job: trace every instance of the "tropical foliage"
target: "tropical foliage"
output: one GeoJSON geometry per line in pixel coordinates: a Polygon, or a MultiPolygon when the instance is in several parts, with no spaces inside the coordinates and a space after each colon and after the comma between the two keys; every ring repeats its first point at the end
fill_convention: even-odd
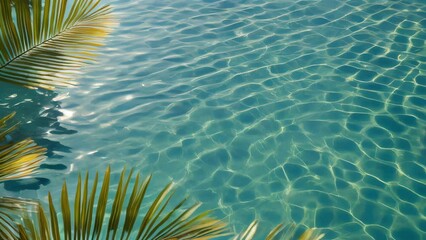
{"type": "MultiPolygon", "coordinates": [[[[283,225],[285,224],[279,224],[269,232],[265,239],[268,240],[290,240],[296,238],[295,233],[295,225],[293,224],[283,225]]],[[[254,220],[244,232],[240,234],[233,238],[233,240],[253,240],[256,235],[257,230],[259,224],[257,220],[254,220]]],[[[307,230],[297,239],[302,240],[321,240],[325,235],[313,228],[307,230]]]]}
{"type": "MultiPolygon", "coordinates": [[[[195,204],[184,210],[180,208],[185,204],[186,199],[182,200],[173,207],[169,206],[174,194],[172,182],[163,188],[151,203],[146,205],[147,209],[143,210],[143,203],[147,195],[147,190],[151,180],[151,175],[141,181],[139,173],[134,180],[132,179],[133,171],[128,174],[123,169],[118,185],[113,189],[116,189],[112,204],[108,204],[109,199],[109,191],[113,188],[110,182],[111,171],[108,166],[101,184],[97,172],[91,187],[89,185],[89,175],[86,174],[84,182],[79,175],[74,199],[74,203],[72,208],[66,182],[62,188],[60,206],[62,218],[58,218],[58,212],[51,194],[48,195],[49,205],[49,212],[45,211],[40,204],[38,207],[37,216],[32,218],[25,216],[24,225],[19,225],[19,239],[32,239],[36,240],[51,239],[55,240],[66,239],[127,239],[149,240],[172,239],[211,239],[230,234],[223,222],[209,217],[209,211],[193,216],[200,204],[195,204]],[[131,192],[127,194],[131,188],[131,192]]],[[[294,224],[285,225],[279,224],[267,235],[266,240],[287,240],[294,239],[295,228],[294,224]]],[[[256,235],[259,221],[254,221],[243,233],[236,236],[233,240],[252,240],[256,235]]],[[[320,240],[325,235],[319,233],[314,229],[308,229],[298,238],[302,240],[320,240]]]]}
{"type": "Polygon", "coordinates": [[[8,141],[8,135],[16,129],[17,125],[8,126],[8,122],[16,113],[12,113],[0,120],[0,182],[8,180],[12,180],[27,177],[39,168],[39,166],[46,156],[44,156],[46,149],[38,146],[31,139],[27,139],[17,142],[8,141]]]}
{"type": "MultiPolygon", "coordinates": [[[[41,163],[45,158],[45,149],[36,145],[33,140],[27,139],[17,142],[11,141],[9,135],[17,128],[17,124],[9,126],[9,122],[16,113],[12,113],[0,119],[0,182],[24,178],[35,172],[41,163]]],[[[0,239],[13,239],[17,236],[18,228],[13,220],[23,211],[26,211],[37,204],[33,201],[13,198],[4,198],[0,198],[0,239]]]]}
{"type": "Polygon", "coordinates": [[[75,0],[67,12],[68,0],[0,0],[0,81],[8,82],[25,86],[52,89],[56,86],[66,86],[74,84],[73,75],[88,61],[92,61],[95,55],[92,51],[102,44],[101,40],[109,33],[114,22],[110,14],[111,8],[108,6],[98,7],[100,0],[75,0]]]}
{"type": "Polygon", "coordinates": [[[209,211],[193,216],[200,204],[198,203],[185,210],[180,210],[186,201],[186,198],[168,210],[174,192],[172,183],[168,184],[158,195],[142,215],[141,206],[147,195],[147,189],[151,180],[150,176],[141,181],[138,173],[132,184],[132,170],[128,175],[124,169],[121,174],[118,186],[114,187],[116,191],[112,205],[108,203],[109,197],[109,191],[113,188],[110,183],[110,168],[108,167],[104,175],[102,186],[98,190],[98,174],[96,174],[93,186],[89,187],[89,177],[87,173],[83,183],[79,175],[74,201],[74,208],[71,207],[66,182],[63,186],[61,197],[61,220],[57,216],[57,211],[51,195],[49,193],[49,215],[39,206],[37,221],[24,220],[24,226],[20,226],[20,239],[51,239],[55,240],[64,239],[193,239],[209,239],[227,234],[224,222],[208,217],[209,211]],[[129,198],[126,192],[132,188],[129,198]],[[110,209],[107,211],[108,204],[110,209]]]}

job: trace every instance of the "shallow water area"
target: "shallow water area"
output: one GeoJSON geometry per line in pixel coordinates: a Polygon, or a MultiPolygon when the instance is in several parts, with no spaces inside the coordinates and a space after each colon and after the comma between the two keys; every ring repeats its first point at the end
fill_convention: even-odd
{"type": "Polygon", "coordinates": [[[290,221],[322,229],[328,239],[380,239],[421,240],[426,238],[426,3],[420,0],[349,0],[314,0],[310,1],[266,0],[217,1],[213,0],[109,0],[120,23],[107,40],[97,63],[85,68],[78,80],[80,86],[51,93],[10,88],[3,98],[9,101],[1,106],[26,112],[27,120],[19,134],[29,133],[41,144],[50,148],[48,161],[37,179],[3,187],[16,196],[46,196],[47,191],[59,193],[63,179],[67,179],[71,190],[79,171],[102,172],[109,164],[116,179],[124,165],[138,169],[144,174],[153,173],[152,189],[163,186],[173,179],[177,184],[180,193],[203,203],[203,209],[215,209],[214,215],[225,218],[237,232],[256,218],[261,220],[260,231],[263,235],[278,223],[290,221]]]}

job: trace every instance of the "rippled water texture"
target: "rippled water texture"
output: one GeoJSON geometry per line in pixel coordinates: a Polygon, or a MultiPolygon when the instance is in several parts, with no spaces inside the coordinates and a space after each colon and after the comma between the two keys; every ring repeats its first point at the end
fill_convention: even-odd
{"type": "Polygon", "coordinates": [[[78,87],[53,93],[34,93],[25,89],[9,98],[9,107],[24,109],[34,117],[23,126],[33,135],[42,135],[38,141],[52,150],[38,182],[20,183],[26,189],[17,194],[31,197],[31,188],[39,188],[37,195],[44,196],[46,191],[58,192],[65,173],[71,183],[76,179],[77,170],[103,170],[108,163],[117,175],[125,165],[138,168],[144,173],[154,173],[153,186],[163,186],[173,178],[178,184],[180,191],[203,203],[205,208],[215,208],[217,217],[225,217],[238,230],[255,218],[261,219],[265,230],[282,221],[293,221],[312,227],[323,228],[329,239],[392,239],[411,240],[426,239],[426,47],[426,3],[422,0],[320,0],[314,1],[264,0],[238,1],[190,0],[110,0],[121,25],[108,39],[97,64],[85,68],[78,87]],[[33,94],[29,102],[25,94],[33,94]]]}

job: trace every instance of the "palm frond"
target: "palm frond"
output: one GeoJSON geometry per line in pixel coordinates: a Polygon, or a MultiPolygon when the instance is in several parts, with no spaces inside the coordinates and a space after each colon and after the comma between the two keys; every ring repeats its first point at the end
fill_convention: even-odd
{"type": "MultiPolygon", "coordinates": [[[[288,240],[295,239],[295,225],[293,224],[283,225],[285,224],[279,224],[271,230],[268,234],[265,239],[268,240],[288,240]]],[[[255,237],[259,224],[256,220],[251,223],[247,229],[240,234],[235,237],[234,240],[251,240],[255,237]]],[[[306,230],[302,235],[297,238],[300,240],[321,240],[325,235],[313,228],[306,230]]]]}
{"type": "Polygon", "coordinates": [[[102,45],[101,40],[109,33],[114,22],[110,14],[111,9],[108,5],[98,8],[100,0],[74,0],[67,12],[68,0],[32,0],[30,5],[30,0],[0,0],[0,81],[12,83],[29,87],[37,87],[51,89],[57,86],[66,86],[73,85],[73,75],[78,72],[79,68],[89,61],[93,61],[95,55],[93,52],[97,47],[102,45]]]}
{"type": "Polygon", "coordinates": [[[108,204],[108,193],[111,188],[110,181],[110,168],[108,167],[105,173],[100,191],[98,191],[98,173],[95,177],[93,186],[89,188],[89,177],[87,173],[83,183],[81,176],[78,177],[77,187],[74,199],[74,204],[71,208],[66,182],[62,187],[61,204],[62,219],[57,217],[57,212],[51,195],[49,193],[49,215],[40,207],[37,222],[26,222],[20,233],[22,239],[127,239],[141,239],[145,240],[152,239],[209,239],[227,234],[226,233],[225,223],[208,217],[209,212],[204,212],[198,215],[192,216],[200,204],[196,204],[185,210],[180,210],[186,199],[169,209],[170,201],[173,195],[173,184],[168,184],[156,197],[143,215],[140,208],[146,196],[147,189],[151,180],[150,176],[141,181],[138,173],[133,181],[131,170],[127,175],[125,169],[122,171],[118,185],[114,187],[116,191],[112,205],[108,204]]]}
{"type": "Polygon", "coordinates": [[[326,235],[323,233],[321,233],[312,228],[305,231],[299,239],[300,240],[320,240],[326,235]]]}
{"type": "Polygon", "coordinates": [[[9,134],[15,130],[17,126],[16,124],[10,127],[7,127],[7,122],[14,117],[16,113],[14,112],[10,114],[6,116],[1,119],[0,120],[0,142],[3,141],[7,141],[6,137],[7,137],[8,133],[9,134]]]}
{"type": "Polygon", "coordinates": [[[15,114],[15,112],[1,119],[0,120],[0,142],[3,142],[0,145],[0,181],[12,180],[27,177],[39,168],[41,162],[45,159],[45,155],[46,149],[38,146],[34,141],[30,139],[26,139],[16,143],[10,142],[6,140],[8,134],[9,134],[16,129],[16,124],[8,128],[7,123],[15,114]]]}
{"type": "MultiPolygon", "coordinates": [[[[0,119],[0,182],[3,181],[17,179],[27,177],[39,167],[41,161],[44,160],[45,149],[38,146],[30,139],[28,139],[15,143],[11,142],[8,138],[8,135],[16,129],[17,124],[8,127],[8,123],[16,114],[12,113],[0,119]]],[[[34,207],[36,203],[29,200],[26,200],[14,198],[0,198],[0,239],[19,239],[19,228],[16,221],[18,220],[21,213],[29,211],[30,206],[34,207]]]]}
{"type": "Polygon", "coordinates": [[[38,202],[30,200],[15,198],[1,197],[0,200],[0,239],[10,239],[12,240],[19,239],[19,220],[22,213],[35,211],[37,206],[38,206],[38,202]]]}

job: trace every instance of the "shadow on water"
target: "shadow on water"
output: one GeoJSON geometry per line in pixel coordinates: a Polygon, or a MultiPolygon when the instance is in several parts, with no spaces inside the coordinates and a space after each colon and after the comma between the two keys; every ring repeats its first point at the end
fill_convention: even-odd
{"type": "MultiPolygon", "coordinates": [[[[58,93],[39,89],[35,90],[4,83],[0,83],[0,116],[4,116],[12,112],[17,112],[13,121],[19,122],[19,127],[11,136],[13,140],[18,141],[27,138],[31,138],[39,145],[47,148],[47,152],[48,160],[40,166],[42,171],[60,171],[68,168],[61,160],[64,156],[60,154],[71,152],[71,148],[60,143],[59,141],[51,140],[52,135],[75,134],[76,130],[68,129],[60,125],[58,120],[63,114],[61,111],[60,101],[54,98],[58,98],[58,93]]],[[[39,189],[41,185],[46,185],[50,183],[49,178],[37,177],[27,179],[10,181],[4,183],[4,188],[9,191],[18,192],[22,190],[35,190],[39,189]]]]}

